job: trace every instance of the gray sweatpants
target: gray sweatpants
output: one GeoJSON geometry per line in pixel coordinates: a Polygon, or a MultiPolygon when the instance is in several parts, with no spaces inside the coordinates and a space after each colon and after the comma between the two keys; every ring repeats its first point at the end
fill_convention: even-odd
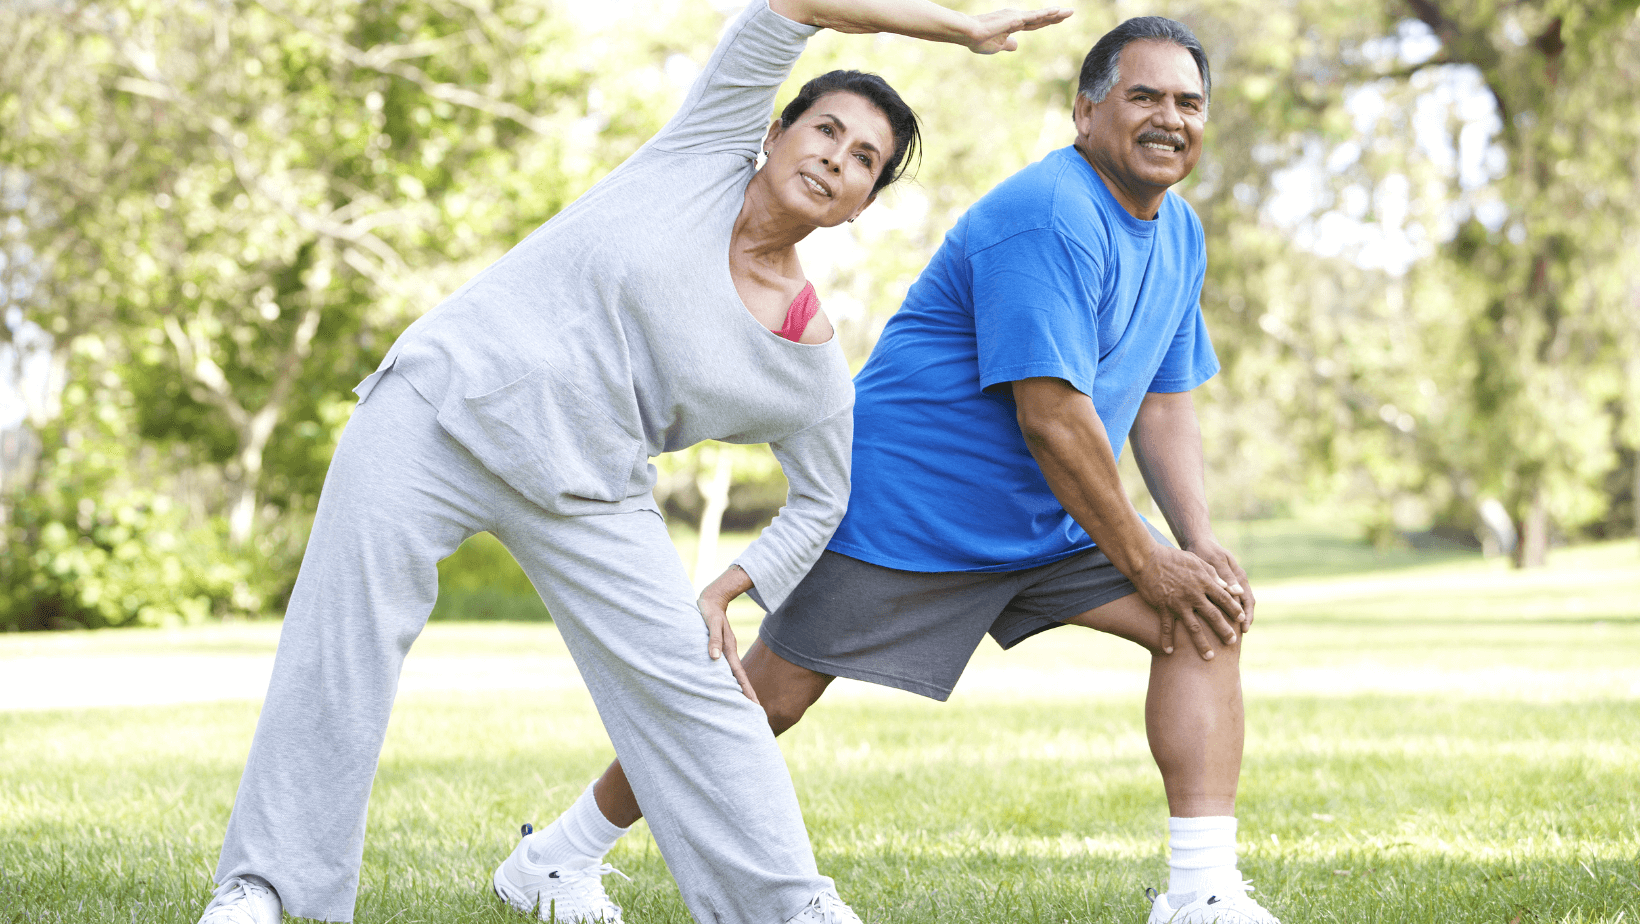
{"type": "MultiPolygon", "coordinates": [[[[743,697],[725,661],[711,661],[690,581],[657,513],[647,510],[603,516],[559,517],[531,503],[482,466],[436,423],[435,410],[401,375],[388,373],[352,415],[328,471],[316,518],[281,633],[274,671],[227,831],[216,879],[254,873],[272,883],[292,916],[351,921],[362,859],[367,803],[404,658],[436,602],[437,563],[479,530],[493,532],[517,558],[546,603],[588,687],[664,857],[693,916],[702,924],[782,924],[832,881],[818,874],[790,778],[761,708],[743,697]]],[[[498,857],[473,857],[475,883],[482,880],[498,857]]]]}

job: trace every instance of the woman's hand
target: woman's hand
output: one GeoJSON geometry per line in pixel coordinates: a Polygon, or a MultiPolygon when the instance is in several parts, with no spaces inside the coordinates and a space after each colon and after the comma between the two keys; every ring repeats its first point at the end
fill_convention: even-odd
{"type": "Polygon", "coordinates": [[[974,34],[975,40],[967,45],[971,51],[980,54],[994,54],[1000,51],[1015,51],[1019,45],[1011,36],[1013,33],[1037,30],[1063,21],[1072,15],[1072,10],[1060,8],[1045,8],[1026,12],[1006,9],[974,17],[976,28],[974,34]]]}
{"type": "Polygon", "coordinates": [[[726,608],[731,601],[754,586],[750,578],[741,568],[732,565],[701,592],[697,600],[697,606],[709,630],[708,653],[711,660],[717,660],[726,655],[731,670],[745,696],[756,704],[759,700],[740,661],[737,640],[727,617],[726,608]]]}

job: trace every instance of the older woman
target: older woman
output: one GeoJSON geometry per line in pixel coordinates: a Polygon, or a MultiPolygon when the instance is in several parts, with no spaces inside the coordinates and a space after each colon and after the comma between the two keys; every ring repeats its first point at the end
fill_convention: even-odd
{"type": "MultiPolygon", "coordinates": [[[[280,912],[333,921],[352,919],[369,794],[403,659],[435,603],[438,562],[477,531],[492,531],[517,558],[547,603],[589,689],[670,869],[695,919],[733,924],[855,920],[816,867],[786,768],[737,660],[724,606],[753,587],[764,606],[777,606],[823,549],[846,504],[852,393],[846,362],[805,281],[794,245],[815,229],[855,219],[902,170],[917,136],[915,116],[881,79],[849,71],[819,77],[765,130],[774,94],[816,28],[900,33],[991,52],[1013,48],[1009,34],[1061,21],[1068,11],[998,12],[975,20],[922,0],[756,0],[732,24],[675,118],[633,157],[408,329],[366,381],[329,471],[217,871],[218,889],[201,922],[278,922],[280,912]],[[771,445],[792,486],[782,514],[697,601],[656,507],[649,457],[709,439],[771,445]],[[734,814],[755,799],[756,817],[734,814]]],[[[494,878],[507,901],[560,919],[620,917],[600,886],[601,868],[544,869],[530,863],[528,839],[494,878]]]]}

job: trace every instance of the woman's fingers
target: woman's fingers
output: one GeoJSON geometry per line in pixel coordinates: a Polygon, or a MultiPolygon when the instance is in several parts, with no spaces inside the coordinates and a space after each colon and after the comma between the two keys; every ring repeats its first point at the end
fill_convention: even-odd
{"type": "Polygon", "coordinates": [[[732,629],[727,629],[728,637],[726,644],[727,659],[733,674],[740,686],[742,693],[754,703],[761,705],[756,693],[742,664],[739,656],[732,629]]]}
{"type": "Polygon", "coordinates": [[[1045,8],[1027,12],[1012,10],[1002,10],[976,17],[982,27],[983,39],[970,47],[975,53],[992,54],[1002,51],[1015,51],[1019,45],[1010,35],[1015,32],[1032,31],[1062,22],[1073,14],[1072,10],[1060,8],[1045,8]]]}
{"type": "Polygon", "coordinates": [[[726,657],[732,672],[744,695],[756,704],[760,702],[742,665],[738,652],[738,641],[727,617],[726,609],[709,602],[703,597],[697,600],[697,607],[708,629],[708,654],[713,661],[726,657]]]}
{"type": "Polygon", "coordinates": [[[734,635],[729,626],[725,609],[712,603],[703,596],[697,599],[697,607],[709,631],[708,644],[708,655],[713,660],[719,660],[725,650],[725,640],[726,634],[731,651],[734,643],[734,635]]]}
{"type": "Polygon", "coordinates": [[[1022,24],[1013,31],[1031,31],[1062,22],[1072,16],[1074,11],[1066,8],[1044,8],[1022,14],[1022,24]]]}

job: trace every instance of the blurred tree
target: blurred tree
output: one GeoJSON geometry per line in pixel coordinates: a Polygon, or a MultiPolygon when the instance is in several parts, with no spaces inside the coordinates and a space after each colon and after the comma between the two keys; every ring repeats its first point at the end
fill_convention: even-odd
{"type": "MultiPolygon", "coordinates": [[[[683,88],[665,70],[672,56],[710,45],[717,18],[709,9],[652,4],[616,25],[569,5],[527,1],[491,3],[131,2],[8,5],[0,10],[0,32],[17,37],[0,68],[0,150],[9,232],[7,272],[31,274],[29,287],[7,286],[5,308],[39,322],[51,334],[55,361],[78,382],[100,382],[129,400],[101,393],[32,416],[46,449],[6,526],[21,547],[38,549],[47,526],[62,525],[74,543],[99,544],[72,511],[48,499],[78,497],[106,512],[128,508],[121,483],[177,495],[194,524],[222,521],[225,561],[278,558],[255,601],[282,592],[354,385],[410,319],[567,203],[656,130],[683,88]],[[123,477],[98,480],[90,471],[107,463],[123,477]],[[259,524],[279,527],[255,543],[259,524]]],[[[8,559],[12,587],[34,586],[52,563],[8,559]]],[[[74,588],[63,586],[57,618],[74,622],[74,588]]],[[[139,617],[136,605],[80,621],[118,622],[139,617]]],[[[30,620],[28,594],[8,602],[14,622],[30,620]]]]}
{"type": "Polygon", "coordinates": [[[1287,3],[1245,20],[1230,15],[1234,5],[1199,4],[1192,8],[1219,68],[1206,158],[1187,192],[1207,224],[1212,265],[1205,300],[1227,372],[1203,410],[1208,434],[1247,448],[1241,466],[1310,476],[1312,497],[1366,501],[1358,511],[1386,537],[1411,524],[1447,521],[1480,527],[1479,509],[1488,498],[1501,497],[1520,528],[1519,564],[1541,563],[1552,519],[1564,530],[1604,529],[1618,513],[1608,479],[1633,453],[1632,414],[1635,287],[1626,268],[1635,258],[1637,103],[1640,26],[1633,2],[1496,4],[1482,0],[1391,0],[1379,19],[1362,19],[1357,7],[1325,2],[1287,3]]]}
{"type": "MultiPolygon", "coordinates": [[[[26,413],[42,452],[0,508],[0,626],[153,622],[270,608],[286,588],[350,393],[402,327],[633,151],[673,109],[733,3],[650,1],[607,10],[551,0],[399,0],[367,7],[333,0],[102,0],[0,5],[0,181],[0,338],[31,337],[59,387],[34,391],[26,413]]],[[[1523,562],[1541,554],[1549,529],[1605,531],[1640,507],[1640,292],[1626,268],[1637,256],[1636,0],[1387,0],[1372,17],[1342,0],[1169,0],[1142,9],[1086,3],[1068,25],[1023,37],[1021,53],[986,58],[895,37],[817,35],[787,89],[833,66],[881,72],[923,116],[928,145],[916,179],[889,191],[858,223],[815,233],[802,256],[852,361],[858,362],[959,213],[1004,177],[1073,138],[1069,112],[1081,59],[1093,39],[1127,15],[1158,11],[1190,22],[1213,55],[1216,78],[1204,160],[1180,190],[1203,216],[1211,260],[1203,301],[1225,371],[1201,396],[1214,506],[1221,516],[1254,516],[1316,500],[1388,537],[1432,524],[1476,525],[1488,499],[1502,500],[1521,527],[1523,562]]],[[[709,447],[660,464],[668,509],[694,519],[768,514],[782,492],[765,450],[709,447]]]]}
{"type": "Polygon", "coordinates": [[[1498,185],[1509,214],[1495,232],[1471,217],[1447,250],[1472,287],[1469,335],[1477,354],[1470,396],[1485,425],[1475,431],[1479,480],[1505,493],[1522,531],[1516,560],[1526,566],[1544,562],[1552,513],[1576,524],[1600,505],[1587,495],[1615,463],[1614,409],[1625,398],[1625,346],[1632,351],[1631,286],[1625,285],[1635,253],[1631,229],[1640,210],[1633,181],[1640,158],[1640,25],[1634,0],[1557,0],[1503,5],[1485,0],[1406,0],[1414,13],[1440,40],[1441,53],[1431,61],[1476,68],[1495,102],[1507,167],[1498,185]]]}

